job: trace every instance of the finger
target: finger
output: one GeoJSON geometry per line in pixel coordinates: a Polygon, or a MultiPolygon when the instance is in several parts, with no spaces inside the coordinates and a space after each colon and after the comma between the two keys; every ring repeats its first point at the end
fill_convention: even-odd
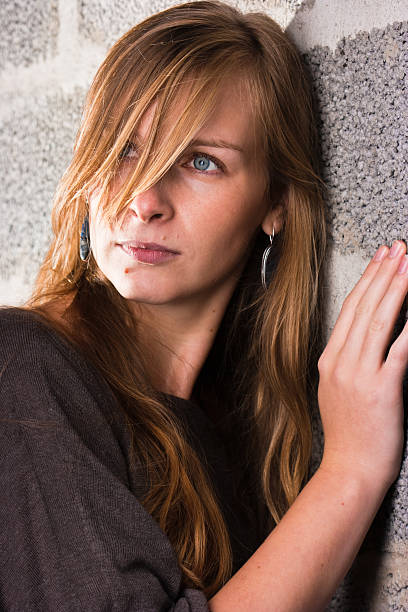
{"type": "Polygon", "coordinates": [[[379,368],[384,363],[385,351],[390,341],[394,328],[395,322],[399,314],[408,290],[408,257],[406,254],[400,261],[399,267],[391,282],[390,286],[380,303],[370,322],[363,347],[364,361],[363,366],[372,371],[379,368]]]}
{"type": "Polygon", "coordinates": [[[387,257],[389,250],[387,246],[382,245],[377,251],[365,270],[360,279],[344,301],[338,318],[334,327],[325,351],[328,356],[332,355],[334,358],[342,348],[352,323],[355,309],[360,300],[369,287],[383,260],[387,257]]]}
{"type": "MultiPolygon", "coordinates": [[[[404,243],[397,241],[381,264],[365,293],[361,298],[354,310],[354,316],[345,342],[341,352],[347,364],[362,360],[362,350],[367,337],[369,327],[376,318],[376,312],[380,304],[390,287],[393,279],[397,272],[401,260],[406,251],[406,247],[404,243]]],[[[387,336],[382,329],[379,333],[377,339],[377,349],[380,353],[385,351],[387,340],[387,336]]]]}

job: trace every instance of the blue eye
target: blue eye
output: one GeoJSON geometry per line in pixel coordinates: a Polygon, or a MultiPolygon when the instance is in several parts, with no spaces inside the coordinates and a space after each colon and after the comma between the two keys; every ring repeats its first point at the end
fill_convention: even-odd
{"type": "Polygon", "coordinates": [[[203,155],[198,155],[194,157],[193,162],[194,169],[204,172],[207,170],[215,170],[219,169],[217,165],[217,164],[207,157],[203,155]]]}

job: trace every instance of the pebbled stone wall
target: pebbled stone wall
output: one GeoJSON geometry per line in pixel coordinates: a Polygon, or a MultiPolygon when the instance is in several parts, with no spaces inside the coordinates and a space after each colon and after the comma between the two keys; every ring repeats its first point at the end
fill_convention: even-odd
{"type": "MultiPolygon", "coordinates": [[[[408,3],[390,0],[386,3],[376,0],[228,0],[245,11],[257,10],[267,12],[285,27],[302,52],[313,82],[321,137],[322,171],[328,187],[327,197],[331,242],[327,265],[327,332],[331,329],[345,295],[350,291],[379,243],[408,237],[407,157],[408,151],[408,3]]],[[[46,250],[50,235],[50,209],[57,182],[69,160],[84,97],[94,72],[111,44],[132,25],[152,13],[177,3],[169,0],[130,0],[126,3],[109,0],[4,0],[0,4],[0,172],[0,304],[19,304],[28,296],[39,263],[46,250]]],[[[401,475],[388,495],[351,570],[334,597],[328,611],[408,611],[408,462],[405,456],[401,475]]],[[[316,446],[321,440],[316,426],[316,446]]]]}
{"type": "Polygon", "coordinates": [[[332,240],[342,253],[353,253],[361,250],[368,257],[374,252],[379,244],[399,238],[408,238],[407,213],[408,186],[407,181],[408,137],[408,105],[407,101],[408,83],[408,21],[390,24],[387,28],[358,33],[354,38],[343,38],[333,52],[326,47],[315,47],[308,52],[307,57],[312,75],[320,112],[323,167],[323,175],[329,190],[329,202],[332,240]]]}
{"type": "Polygon", "coordinates": [[[76,127],[79,121],[84,92],[80,89],[71,95],[65,95],[59,91],[42,92],[21,101],[16,109],[13,104],[2,112],[2,124],[0,132],[0,146],[2,151],[1,174],[2,189],[0,211],[2,221],[0,226],[1,254],[1,274],[3,281],[9,281],[10,293],[6,298],[14,301],[12,292],[17,273],[22,283],[29,286],[36,273],[38,266],[48,246],[50,237],[50,213],[53,194],[55,190],[58,178],[63,172],[69,161],[76,127]]]}
{"type": "Polygon", "coordinates": [[[20,0],[9,1],[5,0],[0,3],[0,22],[1,26],[0,49],[0,69],[4,68],[9,63],[15,66],[28,66],[57,52],[56,41],[58,29],[58,0],[49,1],[37,0],[31,0],[27,2],[20,0]]]}
{"type": "MultiPolygon", "coordinates": [[[[408,240],[408,132],[408,8],[392,2],[388,4],[389,22],[384,15],[384,4],[375,2],[351,3],[342,1],[335,3],[306,1],[288,25],[287,30],[301,49],[312,80],[320,129],[322,174],[328,188],[327,195],[330,247],[327,269],[327,333],[332,328],[346,294],[350,291],[379,244],[390,243],[397,238],[408,240]],[[339,22],[348,20],[353,33],[338,37],[339,22]],[[324,32],[319,17],[324,13],[328,21],[333,23],[332,33],[327,22],[324,32]],[[366,29],[354,29],[359,18],[366,29]],[[345,17],[345,11],[356,13],[345,17]],[[376,22],[376,8],[380,14],[376,22]]],[[[399,478],[387,495],[351,570],[337,591],[328,609],[333,612],[388,611],[408,611],[408,458],[405,450],[402,470],[399,478]]],[[[321,449],[321,433],[316,422],[316,457],[321,449]]],[[[402,313],[400,327],[405,318],[402,313]]]]}

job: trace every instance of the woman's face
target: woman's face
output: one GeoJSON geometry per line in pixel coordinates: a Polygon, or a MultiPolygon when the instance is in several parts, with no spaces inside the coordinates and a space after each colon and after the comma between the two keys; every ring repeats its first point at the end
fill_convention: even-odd
{"type": "MultiPolygon", "coordinates": [[[[232,291],[248,256],[251,240],[262,222],[266,232],[271,233],[274,213],[265,198],[266,178],[265,169],[254,154],[254,136],[248,108],[232,84],[223,90],[213,113],[185,152],[161,180],[147,191],[135,197],[123,216],[109,227],[99,214],[99,199],[96,190],[90,197],[90,236],[92,252],[100,269],[124,298],[148,304],[164,304],[193,298],[202,301],[219,291],[232,291]]],[[[120,170],[111,190],[116,193],[137,162],[136,146],[129,145],[124,152],[120,170]]],[[[148,112],[141,123],[137,137],[140,142],[145,137],[153,115],[148,112]]]]}

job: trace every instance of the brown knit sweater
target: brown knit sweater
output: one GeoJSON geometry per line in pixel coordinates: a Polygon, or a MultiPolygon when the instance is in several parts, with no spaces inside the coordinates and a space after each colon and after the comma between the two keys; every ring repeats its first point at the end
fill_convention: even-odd
{"type": "MultiPolygon", "coordinates": [[[[112,392],[102,377],[73,347],[31,313],[12,309],[0,310],[0,609],[7,611],[134,611],[153,612],[166,610],[199,612],[209,610],[204,594],[199,590],[181,587],[182,575],[172,546],[156,522],[139,502],[146,485],[140,472],[130,468],[128,432],[112,392]]],[[[170,405],[185,421],[192,442],[203,457],[220,498],[231,537],[234,555],[234,571],[240,567],[260,543],[255,541],[251,527],[240,514],[238,501],[233,498],[231,482],[233,470],[228,465],[227,455],[212,423],[195,403],[177,398],[169,398],[170,405]]]]}

